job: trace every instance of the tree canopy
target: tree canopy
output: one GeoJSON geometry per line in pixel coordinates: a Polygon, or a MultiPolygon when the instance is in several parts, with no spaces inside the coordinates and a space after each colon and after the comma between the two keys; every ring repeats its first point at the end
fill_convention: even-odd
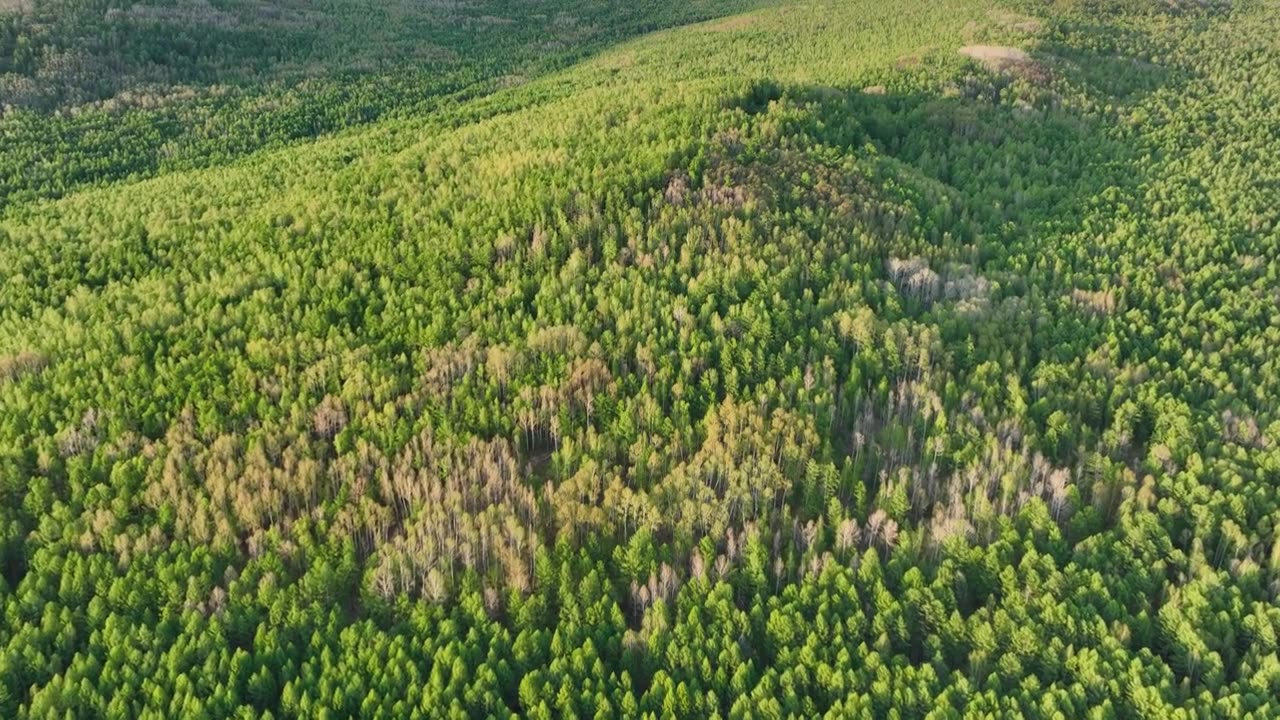
{"type": "Polygon", "coordinates": [[[1280,9],[1274,3],[843,0],[805,4],[513,2],[411,4],[187,2],[39,1],[0,13],[0,141],[0,717],[824,717],[1265,718],[1280,715],[1280,313],[1280,9]],[[77,76],[66,55],[117,62],[113,78],[77,76]],[[130,104],[119,93],[188,87],[189,96],[130,104]],[[375,66],[343,67],[342,51],[375,66]]]}

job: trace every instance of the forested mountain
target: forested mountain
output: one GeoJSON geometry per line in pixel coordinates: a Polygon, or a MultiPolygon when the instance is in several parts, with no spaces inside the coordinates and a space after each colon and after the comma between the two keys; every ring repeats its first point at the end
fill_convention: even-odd
{"type": "Polygon", "coordinates": [[[518,85],[617,40],[655,29],[759,5],[753,0],[618,1],[574,0],[215,0],[0,0],[0,133],[12,149],[0,171],[0,202],[60,196],[83,186],[175,170],[223,164],[248,153],[387,118],[441,110],[502,87],[518,85]]]}
{"type": "Polygon", "coordinates": [[[1280,711],[1280,6],[1273,0],[943,0],[775,2],[359,2],[0,0],[0,402],[0,717],[463,717],[1272,718],[1280,711]],[[78,61],[119,68],[100,77],[66,68],[78,61]]]}

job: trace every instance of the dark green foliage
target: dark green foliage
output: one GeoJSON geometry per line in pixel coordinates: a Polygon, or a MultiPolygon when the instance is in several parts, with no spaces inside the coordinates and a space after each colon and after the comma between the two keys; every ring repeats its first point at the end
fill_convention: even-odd
{"type": "Polygon", "coordinates": [[[388,118],[437,113],[442,121],[460,103],[562,67],[600,47],[646,31],[750,8],[753,0],[695,0],[674,5],[660,2],[606,2],[509,0],[466,3],[268,0],[5,0],[0,5],[0,133],[7,155],[0,167],[0,204],[60,196],[84,186],[190,168],[216,166],[253,152],[388,118]],[[20,9],[5,13],[6,2],[20,9]]]}
{"type": "MultiPolygon", "coordinates": [[[[12,185],[0,243],[0,717],[1126,717],[1272,717],[1279,714],[1280,398],[1280,140],[1272,131],[1280,94],[1276,7],[1268,4],[1066,3],[1009,8],[974,0],[781,6],[663,32],[583,56],[604,41],[680,17],[618,7],[619,30],[588,33],[552,53],[573,67],[454,102],[399,105],[377,90],[369,126],[264,153],[249,150],[354,124],[347,119],[242,144],[236,130],[203,146],[185,104],[171,128],[190,160],[141,170],[155,179],[123,182],[112,168],[61,186],[12,185]]],[[[216,112],[247,123],[291,122],[287,106],[248,116],[239,103],[289,95],[325,114],[384,78],[336,76],[307,91],[256,86],[258,73],[285,71],[219,49],[226,66],[173,68],[175,82],[242,76],[246,90],[216,112]]],[[[463,63],[488,81],[506,73],[484,59],[521,57],[515,40],[463,63]]],[[[161,115],[101,109],[102,122],[153,132],[161,115]]],[[[0,120],[31,123],[30,148],[49,117],[31,109],[0,120]]],[[[140,150],[109,134],[96,139],[130,163],[140,150]]],[[[67,153],[92,160],[91,140],[68,140],[67,153]]],[[[3,157],[9,178],[27,167],[18,153],[3,157]]]]}

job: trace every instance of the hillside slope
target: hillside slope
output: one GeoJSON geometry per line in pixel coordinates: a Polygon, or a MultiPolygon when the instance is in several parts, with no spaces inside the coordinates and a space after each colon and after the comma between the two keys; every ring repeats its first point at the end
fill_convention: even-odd
{"type": "Polygon", "coordinates": [[[621,42],[570,67],[445,108],[419,109],[307,143],[10,206],[0,223],[0,716],[232,716],[794,716],[1269,717],[1279,713],[1280,469],[1280,46],[1276,3],[1025,3],[843,0],[779,5],[621,42]]]}
{"type": "Polygon", "coordinates": [[[755,0],[697,0],[676,4],[652,1],[500,0],[434,2],[370,0],[139,0],[0,0],[0,134],[6,149],[0,161],[0,206],[59,196],[80,188],[185,169],[221,165],[253,152],[307,140],[384,119],[440,111],[507,86],[522,84],[619,41],[651,30],[744,11],[758,4],[755,0]]]}

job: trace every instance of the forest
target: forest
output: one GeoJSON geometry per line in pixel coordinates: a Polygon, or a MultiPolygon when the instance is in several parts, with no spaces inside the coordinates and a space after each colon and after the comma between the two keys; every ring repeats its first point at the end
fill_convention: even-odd
{"type": "Polygon", "coordinates": [[[1195,718],[1280,718],[1280,5],[1274,0],[703,0],[448,0],[0,0],[0,718],[1195,718]]]}

